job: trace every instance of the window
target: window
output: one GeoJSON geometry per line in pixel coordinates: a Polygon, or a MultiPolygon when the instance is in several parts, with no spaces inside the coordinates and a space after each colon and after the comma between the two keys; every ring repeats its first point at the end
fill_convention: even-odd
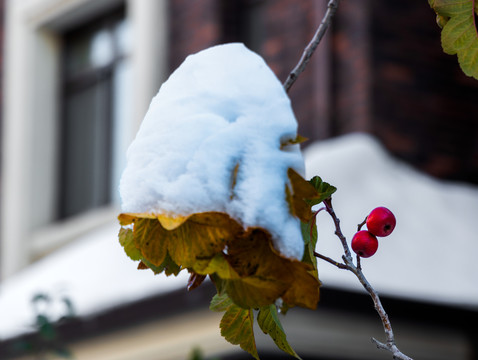
{"type": "Polygon", "coordinates": [[[3,131],[1,182],[2,206],[0,213],[0,278],[5,278],[32,262],[70,242],[90,235],[104,226],[114,223],[118,212],[117,185],[124,165],[126,149],[132,140],[152,98],[167,75],[168,1],[106,0],[26,0],[6,2],[5,15],[9,20],[5,25],[3,131]],[[134,44],[129,40],[134,30],[134,44]],[[103,123],[95,122],[101,118],[103,123]]]}
{"type": "Polygon", "coordinates": [[[121,139],[123,132],[122,126],[128,113],[129,107],[127,94],[129,77],[128,52],[128,25],[121,11],[63,34],[63,93],[62,115],[60,121],[60,166],[58,218],[62,219],[77,215],[92,209],[107,205],[117,200],[117,186],[123,165],[124,151],[121,139]],[[121,147],[123,151],[114,151],[121,147]]]}

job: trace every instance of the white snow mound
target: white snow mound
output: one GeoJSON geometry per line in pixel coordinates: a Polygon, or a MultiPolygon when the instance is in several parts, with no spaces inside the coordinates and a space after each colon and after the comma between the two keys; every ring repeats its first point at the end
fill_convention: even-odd
{"type": "Polygon", "coordinates": [[[303,241],[301,236],[299,220],[291,215],[285,197],[288,167],[304,174],[304,162],[298,146],[293,145],[281,150],[281,143],[295,138],[297,134],[297,123],[288,97],[279,81],[261,57],[247,49],[244,45],[236,43],[212,47],[188,57],[163,85],[153,100],[133,143],[127,152],[127,166],[123,174],[120,185],[123,212],[183,215],[211,211],[226,212],[245,227],[262,227],[271,233],[275,247],[286,257],[301,259],[303,252],[303,241]],[[233,174],[238,164],[237,178],[233,187],[233,174]]]}

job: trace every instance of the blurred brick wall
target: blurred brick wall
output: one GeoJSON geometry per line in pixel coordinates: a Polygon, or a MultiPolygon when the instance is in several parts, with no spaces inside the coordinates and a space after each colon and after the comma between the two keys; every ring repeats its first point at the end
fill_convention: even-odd
{"type": "MultiPolygon", "coordinates": [[[[225,6],[223,0],[170,0],[171,37],[170,70],[172,71],[178,67],[187,55],[216,44],[235,41],[241,41],[264,57],[281,82],[285,81],[288,75],[300,58],[305,46],[311,39],[321,18],[324,7],[319,5],[326,4],[326,0],[273,0],[254,0],[232,1],[232,5],[225,6]],[[233,21],[233,14],[223,11],[236,11],[236,16],[247,16],[248,11],[238,6],[241,2],[246,8],[250,7],[255,13],[256,19],[260,16],[260,33],[259,40],[252,40],[240,37],[245,33],[229,28],[225,29],[224,20],[233,21]],[[320,15],[316,12],[320,6],[320,15]]],[[[313,64],[318,55],[308,67],[305,72],[293,87],[290,94],[294,110],[299,121],[300,133],[310,137],[315,138],[319,117],[317,103],[313,101],[316,96],[315,68],[313,64]]],[[[242,19],[247,21],[251,19],[242,19]]]]}
{"type": "Polygon", "coordinates": [[[218,0],[170,0],[169,5],[170,31],[170,51],[169,58],[171,71],[177,68],[189,54],[195,53],[211,46],[219,43],[221,38],[221,28],[218,9],[219,9],[218,0]]]}
{"type": "MultiPolygon", "coordinates": [[[[478,115],[474,107],[478,99],[478,82],[463,75],[457,64],[456,58],[443,53],[440,44],[440,32],[435,22],[435,16],[426,1],[406,0],[391,2],[377,0],[341,1],[333,23],[308,66],[289,92],[299,125],[299,133],[313,140],[327,138],[354,131],[363,131],[375,134],[392,153],[420,169],[438,177],[478,183],[478,115]]],[[[238,0],[226,2],[219,0],[171,0],[170,4],[171,32],[170,69],[174,70],[187,55],[216,44],[232,41],[241,41],[262,55],[282,83],[297,63],[306,45],[312,37],[325,11],[327,0],[238,0]],[[243,29],[237,28],[243,22],[257,33],[252,39],[243,29]]]]}
{"type": "Polygon", "coordinates": [[[458,65],[457,58],[443,53],[440,43],[440,30],[436,25],[435,16],[425,1],[408,0],[397,2],[387,2],[376,0],[373,5],[372,31],[373,35],[373,71],[374,75],[373,94],[373,131],[382,138],[385,144],[393,153],[432,175],[449,179],[466,180],[478,184],[478,85],[478,81],[464,75],[458,65]]]}

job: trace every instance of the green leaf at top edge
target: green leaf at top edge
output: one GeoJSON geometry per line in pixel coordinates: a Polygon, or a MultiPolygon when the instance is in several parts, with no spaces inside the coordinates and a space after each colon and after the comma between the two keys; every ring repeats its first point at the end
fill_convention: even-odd
{"type": "Polygon", "coordinates": [[[293,356],[298,359],[301,359],[298,354],[294,351],[286,339],[286,335],[280,321],[275,305],[270,305],[260,309],[257,318],[257,322],[261,329],[264,333],[269,335],[275,343],[277,347],[288,354],[293,356]]]}
{"type": "Polygon", "coordinates": [[[437,24],[442,28],[441,37],[442,48],[445,53],[452,55],[457,54],[459,64],[463,72],[468,76],[478,79],[478,31],[475,18],[478,14],[478,7],[476,2],[471,0],[467,1],[461,0],[429,0],[430,7],[434,10],[437,15],[437,24]]]}

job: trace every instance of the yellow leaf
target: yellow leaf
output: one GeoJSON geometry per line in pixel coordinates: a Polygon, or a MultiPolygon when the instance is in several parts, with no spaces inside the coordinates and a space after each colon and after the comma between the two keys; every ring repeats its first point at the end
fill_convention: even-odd
{"type": "Polygon", "coordinates": [[[136,219],[141,218],[150,219],[154,219],[156,216],[154,214],[146,213],[121,213],[118,217],[119,222],[121,226],[126,226],[132,224],[136,219]]]}
{"type": "Polygon", "coordinates": [[[312,215],[311,206],[304,200],[310,200],[318,198],[320,195],[314,187],[300,175],[294,170],[291,167],[288,171],[288,175],[292,188],[292,193],[287,187],[286,192],[286,197],[292,211],[294,215],[304,222],[308,222],[312,218],[313,214],[312,215]]]}
{"type": "Polygon", "coordinates": [[[227,261],[242,278],[239,280],[226,281],[226,290],[233,301],[238,305],[245,308],[249,307],[255,308],[271,304],[278,298],[288,293],[287,301],[288,305],[306,304],[310,308],[317,306],[319,282],[308,272],[313,270],[312,266],[298,261],[282,257],[274,248],[269,234],[261,229],[251,229],[234,240],[228,247],[227,261]],[[306,285],[309,289],[303,291],[293,290],[306,285]]]}
{"type": "Polygon", "coordinates": [[[308,140],[309,139],[300,135],[297,135],[295,139],[290,139],[283,141],[281,141],[281,148],[282,150],[286,148],[287,146],[291,145],[300,144],[308,140]]]}
{"type": "Polygon", "coordinates": [[[159,221],[164,229],[169,230],[173,230],[175,229],[184,223],[190,217],[188,216],[170,216],[168,215],[160,214],[155,217],[159,220],[159,221]]]}
{"type": "MultiPolygon", "coordinates": [[[[310,273],[314,271],[313,266],[302,262],[284,257],[274,248],[270,234],[265,229],[257,228],[243,229],[241,225],[224,213],[216,212],[205,212],[182,217],[181,221],[176,217],[170,221],[163,215],[158,220],[158,215],[146,214],[123,214],[119,217],[121,222],[126,225],[133,224],[133,236],[135,245],[141,253],[144,265],[139,268],[149,267],[156,273],[168,270],[166,259],[176,267],[168,273],[177,274],[182,268],[198,275],[197,280],[207,275],[211,275],[219,287],[226,292],[236,305],[246,309],[257,308],[271,304],[282,297],[288,306],[302,306],[314,309],[318,301],[319,281],[310,273]],[[162,225],[166,223],[175,224],[167,229],[162,225]]],[[[295,182],[300,184],[298,194],[311,194],[301,190],[303,184],[292,176],[295,182]]],[[[193,286],[199,285],[200,281],[192,281],[193,286]]]]}
{"type": "Polygon", "coordinates": [[[201,269],[205,267],[217,253],[221,252],[225,247],[227,242],[233,240],[236,235],[242,228],[226,214],[217,212],[207,212],[203,213],[193,214],[189,219],[176,229],[169,232],[168,235],[170,237],[169,246],[169,252],[173,260],[184,267],[201,269]]]}
{"type": "Polygon", "coordinates": [[[320,284],[317,278],[312,275],[313,270],[307,271],[305,263],[295,262],[288,268],[291,275],[294,279],[285,293],[282,298],[289,307],[298,306],[311,309],[315,309],[319,300],[319,288],[320,284]]]}
{"type": "Polygon", "coordinates": [[[168,243],[165,240],[166,231],[156,219],[151,219],[137,218],[134,223],[133,235],[136,246],[141,252],[144,258],[156,266],[160,266],[163,262],[166,256],[168,243]]]}

